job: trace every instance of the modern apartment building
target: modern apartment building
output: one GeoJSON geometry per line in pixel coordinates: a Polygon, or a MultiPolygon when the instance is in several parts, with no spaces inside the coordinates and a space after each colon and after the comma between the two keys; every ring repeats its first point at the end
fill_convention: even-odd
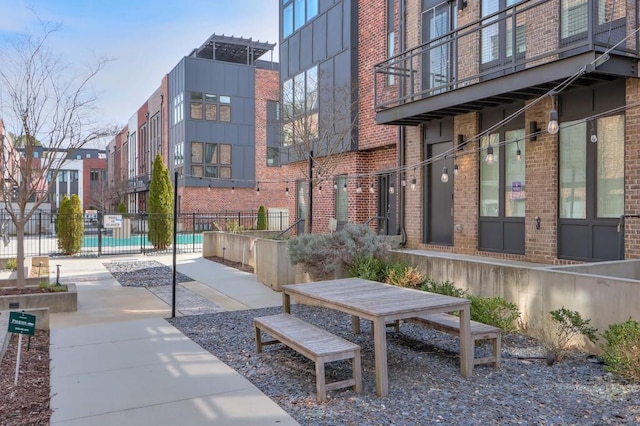
{"type": "Polygon", "coordinates": [[[250,39],[213,34],[200,46],[181,59],[163,80],[160,87],[132,116],[126,126],[109,144],[109,179],[119,198],[128,203],[129,212],[146,212],[148,193],[153,161],[157,153],[162,156],[174,179],[173,171],[179,172],[178,199],[180,212],[256,211],[261,204],[269,207],[285,207],[285,185],[280,173],[279,128],[276,124],[279,98],[278,77],[278,62],[259,59],[272,51],[275,45],[250,39]]]}
{"type": "Polygon", "coordinates": [[[387,14],[387,48],[399,51],[367,71],[374,76],[375,120],[381,126],[394,126],[405,134],[406,144],[398,169],[415,175],[417,191],[407,191],[403,205],[408,247],[549,263],[639,258],[640,207],[638,126],[640,82],[638,78],[638,1],[601,0],[549,0],[409,1],[388,1],[387,14]]]}
{"type": "Polygon", "coordinates": [[[402,177],[397,172],[399,131],[393,126],[377,126],[374,121],[373,100],[373,65],[386,58],[387,52],[379,47],[386,44],[386,33],[379,31],[386,26],[386,11],[383,3],[352,0],[286,0],[280,4],[280,80],[282,96],[282,152],[283,172],[289,188],[288,205],[291,212],[296,212],[299,233],[304,230],[304,221],[311,208],[312,232],[328,232],[333,218],[339,225],[347,221],[358,223],[374,221],[381,233],[396,234],[402,232],[399,204],[403,194],[399,187],[402,177]]]}

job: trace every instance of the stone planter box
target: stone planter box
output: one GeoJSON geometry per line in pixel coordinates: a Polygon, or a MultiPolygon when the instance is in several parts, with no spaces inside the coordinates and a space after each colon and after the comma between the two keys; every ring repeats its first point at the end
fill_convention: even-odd
{"type": "Polygon", "coordinates": [[[0,311],[11,310],[23,310],[43,308],[49,308],[49,313],[68,312],[77,311],[77,289],[75,284],[67,284],[68,292],[44,293],[0,296],[0,311]],[[17,303],[17,306],[13,305],[17,303]]]}

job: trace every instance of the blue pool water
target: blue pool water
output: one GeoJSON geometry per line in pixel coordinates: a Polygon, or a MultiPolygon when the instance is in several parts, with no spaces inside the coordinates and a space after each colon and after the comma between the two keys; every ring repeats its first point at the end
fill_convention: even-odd
{"type": "MultiPolygon", "coordinates": [[[[134,235],[129,238],[116,238],[109,236],[102,236],[102,246],[107,247],[130,246],[139,246],[152,247],[151,243],[147,238],[147,234],[143,235],[134,235]]],[[[202,234],[177,234],[177,245],[193,244],[202,245],[202,234]]],[[[98,239],[97,235],[84,235],[82,247],[87,248],[94,247],[98,247],[98,239]]]]}

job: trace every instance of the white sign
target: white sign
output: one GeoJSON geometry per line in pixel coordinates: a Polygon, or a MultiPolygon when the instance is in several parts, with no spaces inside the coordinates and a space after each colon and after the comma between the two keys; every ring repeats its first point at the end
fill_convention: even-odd
{"type": "Polygon", "coordinates": [[[109,229],[117,228],[121,228],[122,226],[122,215],[104,215],[104,228],[111,228],[109,229]]]}

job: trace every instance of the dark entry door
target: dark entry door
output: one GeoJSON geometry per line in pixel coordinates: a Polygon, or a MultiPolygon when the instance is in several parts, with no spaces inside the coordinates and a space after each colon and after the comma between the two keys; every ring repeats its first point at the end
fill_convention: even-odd
{"type": "MultiPolygon", "coordinates": [[[[427,201],[427,237],[426,242],[430,244],[449,245],[453,245],[453,158],[447,158],[443,160],[433,162],[427,166],[427,170],[428,182],[425,197],[427,201]],[[448,180],[444,183],[442,178],[445,166],[447,170],[448,180]]],[[[453,141],[444,142],[427,145],[428,155],[429,158],[436,158],[450,152],[453,147],[453,141]]]]}
{"type": "Polygon", "coordinates": [[[378,221],[378,230],[380,234],[389,235],[397,235],[397,198],[396,193],[397,187],[395,178],[397,174],[393,174],[385,175],[381,175],[378,180],[378,210],[377,214],[379,218],[378,221]]]}

